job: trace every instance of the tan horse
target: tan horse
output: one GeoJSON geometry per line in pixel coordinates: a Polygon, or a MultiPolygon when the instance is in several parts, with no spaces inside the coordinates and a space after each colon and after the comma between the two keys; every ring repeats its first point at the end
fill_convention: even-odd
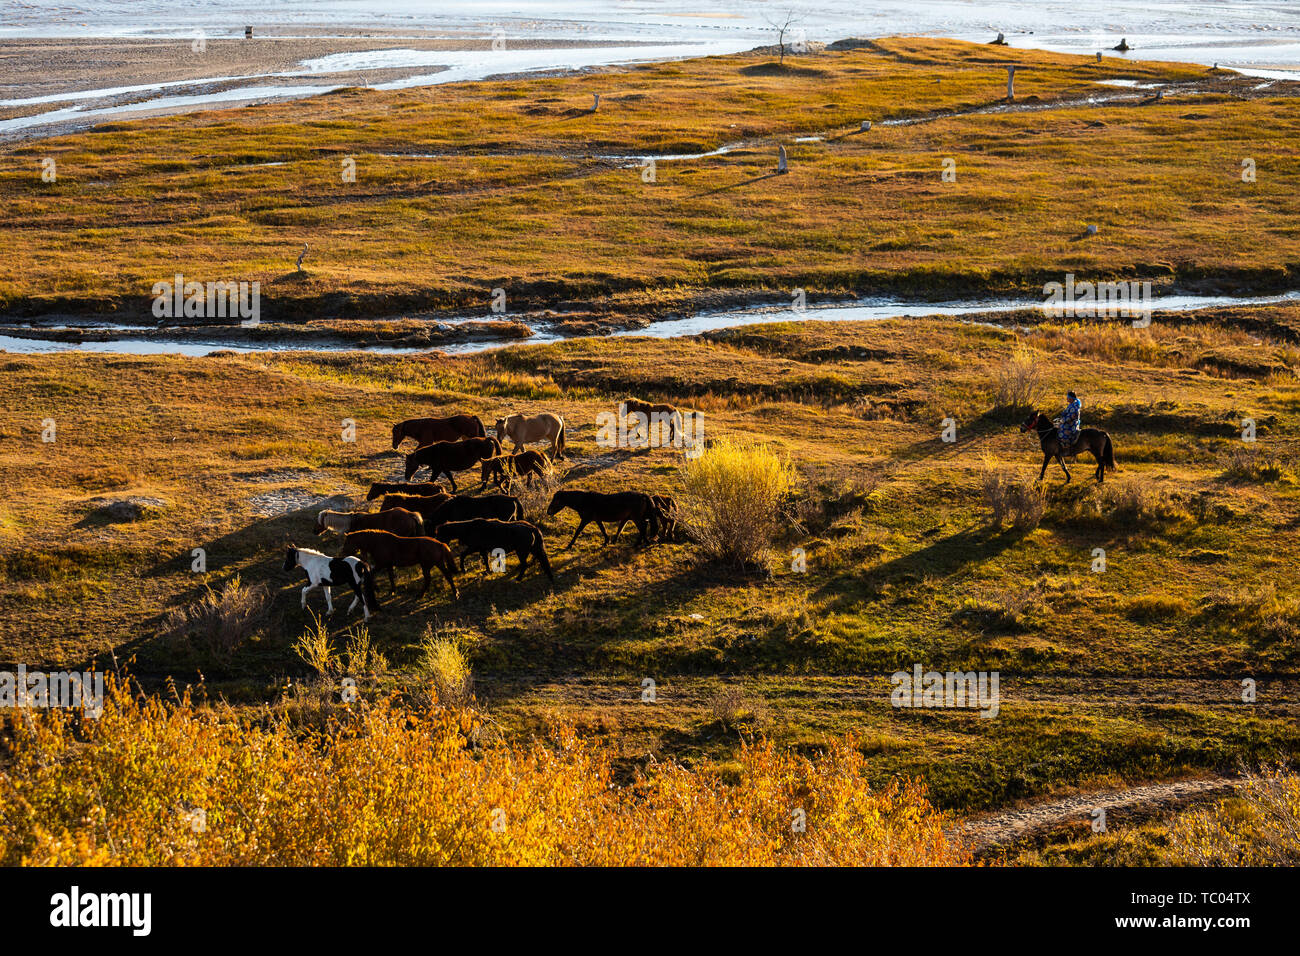
{"type": "Polygon", "coordinates": [[[503,442],[508,439],[514,443],[513,452],[519,452],[528,442],[549,441],[551,445],[550,452],[551,459],[563,460],[565,446],[563,418],[549,412],[533,416],[515,414],[496,420],[495,427],[496,437],[503,442]]]}

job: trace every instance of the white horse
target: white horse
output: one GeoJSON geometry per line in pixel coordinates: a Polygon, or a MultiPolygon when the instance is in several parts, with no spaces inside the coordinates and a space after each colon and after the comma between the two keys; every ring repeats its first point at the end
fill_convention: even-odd
{"type": "Polygon", "coordinates": [[[305,609],[308,593],[317,587],[323,587],[329,615],[333,613],[331,586],[351,586],[356,596],[346,612],[351,613],[360,602],[364,613],[364,620],[369,621],[371,606],[378,610],[379,603],[374,590],[373,576],[368,565],[358,557],[334,558],[314,550],[298,548],[289,545],[283,570],[291,571],[296,567],[302,567],[309,577],[309,585],[302,588],[301,606],[305,609]]]}

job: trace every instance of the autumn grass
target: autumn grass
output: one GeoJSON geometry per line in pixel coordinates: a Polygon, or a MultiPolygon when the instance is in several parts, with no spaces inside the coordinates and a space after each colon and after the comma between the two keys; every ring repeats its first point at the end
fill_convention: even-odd
{"type": "MultiPolygon", "coordinates": [[[[153,689],[170,677],[259,713],[302,684],[312,726],[324,726],[340,703],[339,675],[354,676],[363,699],[428,699],[421,667],[426,625],[456,643],[493,730],[511,743],[542,735],[556,713],[610,751],[620,775],[669,754],[696,767],[728,767],[737,757],[736,723],[804,754],[856,733],[875,788],[896,776],[924,778],[938,807],[980,810],[1069,788],[1226,769],[1295,753],[1296,617],[1286,592],[1300,493],[1290,481],[1244,481],[1227,474],[1246,415],[1258,422],[1256,448],[1279,449],[1298,438],[1294,376],[1254,377],[1245,364],[1291,362],[1288,342],[1195,318],[1102,337],[1089,326],[1043,323],[1026,332],[946,321],[780,324],[733,329],[685,340],[583,339],[462,357],[276,354],[242,357],[5,356],[0,461],[10,482],[0,502],[0,641],[8,663],[124,662],[153,689]],[[630,393],[704,412],[706,437],[772,448],[798,471],[769,575],[729,571],[688,542],[635,550],[628,535],[604,550],[591,539],[557,555],[574,524],[529,505],[555,559],[556,588],[533,576],[510,588],[493,575],[466,574],[457,604],[439,588],[417,601],[406,573],[366,632],[384,664],[354,672],[309,666],[293,649],[324,604],[298,609],[300,581],[279,571],[286,541],[331,551],[333,539],[311,540],[312,514],[326,495],[354,497],[401,465],[388,443],[390,422],[413,415],[555,411],[568,421],[571,458],[555,471],[554,485],[683,493],[678,451],[605,449],[596,442],[596,419],[630,393]],[[989,462],[1027,486],[1042,460],[1035,441],[997,401],[999,370],[1026,353],[1043,371],[1037,404],[1049,411],[1069,385],[1085,396],[1085,420],[1113,434],[1120,469],[1101,487],[1049,473],[1036,528],[991,528],[982,482],[989,462]],[[234,576],[272,592],[268,621],[225,662],[199,661],[163,639],[165,618],[234,576]],[[898,713],[888,706],[888,674],[920,663],[937,669],[1000,670],[1004,696],[999,720],[936,712],[898,713]],[[149,521],[104,525],[83,520],[102,495],[152,494],[170,505],[149,521]],[[1198,367],[1200,350],[1236,350],[1240,366],[1198,367]],[[1260,705],[1241,704],[1241,680],[1260,681],[1260,705]],[[57,418],[58,441],[40,442],[40,421],[57,418]],[[657,706],[641,703],[644,678],[659,685],[657,706]],[[194,547],[207,549],[207,576],[191,570],[194,547]],[[956,419],[958,443],[940,441],[943,418],[956,419]],[[724,678],[742,703],[713,702],[724,678]],[[343,420],[356,421],[356,442],[342,440],[343,420]],[[807,559],[802,573],[786,557],[798,547],[807,559]],[[1096,548],[1106,551],[1105,573],[1093,571],[1096,548]]],[[[331,658],[346,662],[356,617],[321,622],[331,658]]]]}
{"type": "Polygon", "coordinates": [[[618,312],[664,312],[705,297],[889,291],[930,296],[1031,290],[1068,272],[1194,284],[1208,280],[1250,290],[1291,284],[1298,248],[1293,151],[1298,113],[1285,83],[1265,95],[1228,76],[1188,65],[1131,63],[908,37],[802,57],[799,69],[774,70],[766,53],[611,69],[581,76],[527,79],[398,92],[347,90],[309,101],[105,125],[96,131],[0,148],[1,227],[14,239],[0,256],[0,299],[10,310],[145,313],[153,283],[173,276],[259,280],[267,320],[395,315],[428,309],[486,310],[494,288],[505,288],[511,310],[583,302],[618,312]],[[1202,93],[1148,104],[1096,81],[1115,77],[1186,84],[1202,93]],[[660,162],[653,184],[621,156],[706,152],[730,143],[732,152],[705,159],[660,162]],[[970,113],[1000,104],[1008,61],[1016,61],[1019,112],[970,113]],[[772,176],[777,142],[791,150],[790,174],[772,176]],[[59,180],[43,184],[38,161],[48,155],[58,163],[59,180]],[[304,240],[312,246],[301,277],[292,264],[304,240]],[[1257,181],[1241,181],[1243,156],[1256,162],[1257,181]],[[356,183],[343,183],[340,163],[356,160],[356,183]],[[945,157],[957,162],[956,182],[940,178],[945,157]],[[595,90],[603,94],[600,112],[584,111],[595,90]],[[1126,100],[1083,104],[1088,97],[1118,95],[1126,100]],[[1082,238],[1086,223],[1101,224],[1097,236],[1082,238]],[[868,134],[855,133],[863,118],[876,123],[868,134]],[[938,116],[915,126],[886,124],[938,116]]]}

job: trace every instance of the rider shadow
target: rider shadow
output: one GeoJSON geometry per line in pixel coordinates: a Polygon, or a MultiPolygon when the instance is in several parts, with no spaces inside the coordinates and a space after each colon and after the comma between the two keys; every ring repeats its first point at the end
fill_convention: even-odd
{"type": "Polygon", "coordinates": [[[818,598],[832,598],[832,604],[826,606],[828,610],[837,610],[862,603],[862,590],[882,593],[886,585],[902,582],[915,582],[928,578],[949,578],[973,566],[995,558],[1024,539],[1032,529],[996,529],[984,525],[966,529],[930,543],[911,553],[899,556],[874,567],[853,581],[850,593],[845,591],[845,579],[840,576],[817,589],[818,598]]]}

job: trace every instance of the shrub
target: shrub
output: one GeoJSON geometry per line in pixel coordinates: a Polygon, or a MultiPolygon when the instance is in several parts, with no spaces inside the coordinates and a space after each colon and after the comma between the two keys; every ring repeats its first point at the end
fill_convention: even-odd
{"type": "Polygon", "coordinates": [[[1210,808],[1189,813],[1177,818],[1169,828],[1170,865],[1213,866],[1300,866],[1300,777],[1276,769],[1259,774],[1247,774],[1236,796],[1220,801],[1210,808]]]}
{"type": "Polygon", "coordinates": [[[793,483],[793,471],[787,460],[767,446],[748,442],[720,441],[697,458],[686,460],[682,468],[684,489],[681,504],[685,519],[707,555],[741,567],[769,565],[771,547],[780,528],[780,509],[793,483]]]}
{"type": "Polygon", "coordinates": [[[1135,481],[1123,481],[1102,486],[1099,503],[1104,515],[1112,525],[1130,529],[1144,527],[1156,528],[1178,523],[1190,518],[1189,514],[1170,494],[1135,481]]]}
{"type": "Polygon", "coordinates": [[[1155,594],[1138,596],[1127,602],[1124,612],[1129,618],[1139,621],[1156,621],[1173,619],[1185,615],[1188,610],[1186,603],[1179,598],[1155,594]]]}
{"type": "Polygon", "coordinates": [[[986,467],[982,477],[982,490],[984,501],[990,512],[990,524],[999,528],[1009,521],[1015,529],[1029,530],[1039,526],[1046,509],[1046,499],[1041,485],[1023,480],[1008,472],[986,467]]]}
{"type": "Polygon", "coordinates": [[[1293,640],[1300,635],[1300,602],[1293,598],[1280,598],[1274,585],[1268,584],[1254,590],[1244,589],[1220,592],[1207,598],[1204,603],[1205,616],[1224,622],[1233,633],[1260,643],[1293,640]]]}
{"type": "Polygon", "coordinates": [[[327,679],[340,672],[340,664],[332,647],[328,630],[322,618],[312,611],[313,624],[298,639],[293,646],[295,653],[319,678],[327,679]]]}
{"type": "Polygon", "coordinates": [[[1256,447],[1241,447],[1233,450],[1223,476],[1224,480],[1236,482],[1245,482],[1262,484],[1285,483],[1294,483],[1297,479],[1297,464],[1294,456],[1281,453],[1275,450],[1267,450],[1256,447]]]}
{"type": "Polygon", "coordinates": [[[617,749],[558,728],[553,741],[514,746],[496,740],[468,748],[464,716],[442,709],[402,709],[385,702],[353,708],[353,718],[312,733],[295,733],[285,721],[245,722],[231,711],[146,696],[113,682],[100,719],[84,722],[61,710],[41,711],[30,720],[0,714],[0,730],[10,743],[0,784],[0,865],[114,865],[945,865],[969,863],[971,856],[917,783],[897,779],[876,789],[867,782],[867,762],[852,737],[835,741],[811,759],[765,742],[742,745],[735,774],[657,762],[622,782],[617,749]],[[196,833],[188,807],[205,811],[207,827],[196,833]]]}
{"type": "Polygon", "coordinates": [[[229,660],[240,646],[263,626],[267,619],[271,600],[268,589],[263,585],[245,586],[236,574],[218,591],[206,585],[203,597],[185,608],[172,609],[164,625],[165,633],[173,639],[189,641],[202,652],[218,660],[229,660]]]}
{"type": "Polygon", "coordinates": [[[545,514],[546,508],[554,494],[562,485],[554,463],[551,463],[545,470],[542,476],[533,476],[531,488],[521,480],[516,480],[511,493],[520,499],[525,514],[545,514]]]}
{"type": "Polygon", "coordinates": [[[1016,350],[1003,364],[996,373],[994,381],[994,408],[1012,411],[1031,411],[1037,394],[1043,389],[1043,375],[1036,358],[1030,350],[1022,348],[1016,350]]]}
{"type": "Polygon", "coordinates": [[[747,699],[740,687],[730,684],[722,684],[706,698],[707,709],[713,720],[727,728],[738,729],[754,724],[760,720],[762,716],[760,709],[747,699]]]}
{"type": "Polygon", "coordinates": [[[1015,632],[1027,629],[1032,616],[1045,609],[1046,603],[1041,593],[1033,587],[1016,593],[1008,593],[989,598],[979,598],[969,597],[964,599],[953,614],[954,619],[1001,632],[1015,632]]]}
{"type": "Polygon", "coordinates": [[[459,709],[469,705],[472,699],[472,673],[459,638],[434,629],[433,625],[427,625],[421,643],[418,671],[432,686],[435,701],[442,706],[459,709]]]}

